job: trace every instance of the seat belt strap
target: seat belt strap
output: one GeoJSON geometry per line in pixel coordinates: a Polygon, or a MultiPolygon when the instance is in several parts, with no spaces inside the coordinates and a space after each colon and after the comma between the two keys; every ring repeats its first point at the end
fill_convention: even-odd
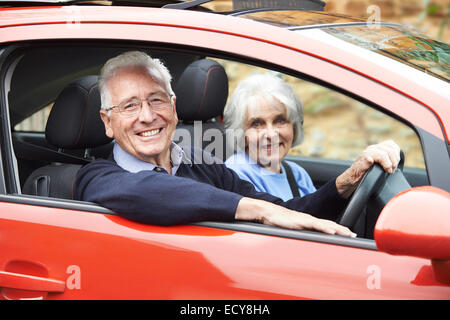
{"type": "Polygon", "coordinates": [[[300,192],[299,194],[298,186],[295,180],[291,167],[284,161],[282,161],[283,168],[285,169],[286,174],[288,181],[293,197],[300,197],[300,192]]]}

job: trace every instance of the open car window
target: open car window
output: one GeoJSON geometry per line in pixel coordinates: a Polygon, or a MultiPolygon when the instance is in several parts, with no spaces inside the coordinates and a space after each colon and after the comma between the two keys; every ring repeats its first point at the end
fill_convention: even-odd
{"type": "MultiPolygon", "coordinates": [[[[374,106],[370,106],[335,90],[295,76],[279,72],[276,68],[272,69],[258,67],[258,61],[240,62],[229,59],[222,54],[207,56],[223,65],[228,76],[230,96],[240,80],[252,74],[271,72],[283,78],[294,87],[296,93],[303,103],[305,138],[301,145],[291,149],[287,158],[295,162],[306,169],[317,187],[340,174],[367,145],[393,138],[401,146],[406,156],[406,166],[417,170],[411,176],[413,185],[427,184],[427,175],[420,141],[414,129],[402,121],[391,116],[374,106]]],[[[44,133],[47,119],[53,103],[62,89],[69,83],[81,75],[97,74],[105,61],[121,52],[136,48],[120,48],[112,46],[94,47],[80,45],[76,47],[30,47],[21,52],[12,79],[12,88],[9,98],[14,154],[22,188],[30,175],[37,169],[55,162],[72,162],[72,157],[83,158],[86,150],[57,150],[46,141],[44,133]],[[45,77],[29,77],[25,67],[37,59],[44,59],[37,68],[42,68],[38,74],[45,74],[45,77]],[[72,64],[62,64],[58,67],[51,66],[51,62],[64,55],[68,49],[71,53],[72,64]],[[25,85],[36,89],[28,95],[25,85]],[[56,156],[55,152],[69,156],[65,159],[56,156]]],[[[205,55],[201,52],[185,52],[178,50],[166,50],[144,47],[139,48],[157,56],[165,63],[173,74],[173,87],[186,66],[205,55]]],[[[294,233],[264,226],[259,227],[251,224],[216,224],[216,227],[279,235],[292,237],[294,233]]],[[[77,208],[90,211],[113,214],[90,204],[84,204],[71,200],[55,199],[46,204],[51,206],[77,208]]],[[[89,159],[108,156],[111,148],[89,150],[89,159]]],[[[305,232],[306,237],[315,241],[335,242],[332,236],[322,235],[316,237],[314,232],[305,232]]],[[[374,242],[362,242],[363,247],[374,249],[374,242]]],[[[345,244],[352,245],[356,244],[345,240],[345,244]]],[[[20,195],[13,199],[19,202],[20,195]]]]}
{"type": "MultiPolygon", "coordinates": [[[[277,72],[277,74],[293,86],[303,105],[305,135],[302,144],[291,149],[289,155],[353,161],[366,146],[388,139],[392,139],[398,143],[405,155],[405,167],[426,169],[419,137],[412,128],[400,121],[376,109],[328,88],[301,79],[277,72]]],[[[226,68],[229,79],[230,96],[240,80],[251,74],[272,72],[271,70],[222,59],[216,59],[226,68]]],[[[45,132],[45,125],[54,102],[37,111],[14,126],[14,131],[31,132],[45,132]]]]}
{"type": "Polygon", "coordinates": [[[45,133],[45,126],[52,107],[54,103],[52,103],[45,107],[46,108],[41,109],[34,113],[30,116],[24,119],[19,123],[14,126],[14,131],[31,132],[36,132],[45,133]]]}
{"type": "Polygon", "coordinates": [[[405,154],[405,167],[425,169],[425,163],[419,136],[410,126],[388,114],[327,87],[285,74],[267,69],[227,60],[219,59],[217,60],[224,65],[228,75],[230,84],[230,96],[239,82],[251,74],[275,73],[293,86],[295,93],[302,102],[304,119],[304,140],[300,145],[292,148],[289,153],[294,160],[296,156],[302,157],[321,158],[336,160],[353,161],[368,145],[378,143],[387,139],[391,139],[397,142],[405,154]]]}

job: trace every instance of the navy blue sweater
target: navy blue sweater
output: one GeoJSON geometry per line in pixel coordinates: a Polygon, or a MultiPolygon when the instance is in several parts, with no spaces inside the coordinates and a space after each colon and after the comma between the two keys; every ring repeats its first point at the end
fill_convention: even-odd
{"type": "Polygon", "coordinates": [[[320,218],[335,220],[348,201],[341,198],[337,192],[334,178],[315,192],[301,198],[295,198],[285,202],[278,198],[266,193],[257,192],[252,184],[239,178],[237,174],[223,164],[214,163],[210,164],[188,164],[182,163],[178,169],[175,176],[153,170],[131,173],[123,169],[111,157],[107,160],[100,159],[86,165],[79,170],[74,186],[74,199],[94,202],[112,210],[125,218],[144,223],[159,225],[172,225],[203,221],[233,221],[238,203],[243,196],[268,201],[295,210],[308,213],[320,218]]]}

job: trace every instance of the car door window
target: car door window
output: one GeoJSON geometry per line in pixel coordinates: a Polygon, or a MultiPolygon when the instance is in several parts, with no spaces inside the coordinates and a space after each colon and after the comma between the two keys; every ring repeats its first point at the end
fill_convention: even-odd
{"type": "Polygon", "coordinates": [[[290,154],[312,157],[354,161],[359,154],[369,145],[378,143],[388,139],[394,140],[401,148],[405,155],[405,166],[416,168],[425,168],[424,160],[419,138],[413,129],[396,119],[378,110],[330,89],[318,85],[288,77],[289,81],[295,86],[297,93],[303,102],[305,139],[301,145],[291,149],[290,154]]]}
{"type": "Polygon", "coordinates": [[[45,128],[47,120],[51,110],[53,103],[52,103],[47,106],[34,113],[14,126],[14,131],[29,132],[45,132],[45,128]]]}
{"type": "MultiPolygon", "coordinates": [[[[288,155],[353,161],[366,146],[388,139],[392,139],[398,143],[405,155],[405,167],[425,169],[425,164],[420,140],[414,130],[402,122],[376,109],[326,87],[287,75],[281,74],[283,78],[294,87],[296,93],[302,102],[304,115],[304,128],[305,136],[302,144],[291,149],[288,155]]],[[[238,83],[251,74],[270,72],[270,70],[242,63],[221,59],[217,59],[226,69],[229,80],[229,94],[231,95],[238,83]]],[[[47,119],[53,104],[53,102],[20,122],[14,126],[14,131],[31,132],[44,132],[47,119]]]]}

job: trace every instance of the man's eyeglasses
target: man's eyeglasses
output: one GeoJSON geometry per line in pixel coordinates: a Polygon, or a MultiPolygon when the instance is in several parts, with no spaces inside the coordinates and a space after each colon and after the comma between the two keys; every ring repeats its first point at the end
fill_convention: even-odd
{"type": "Polygon", "coordinates": [[[122,102],[121,104],[105,109],[105,111],[109,111],[114,109],[118,110],[121,116],[127,117],[131,117],[135,116],[141,112],[142,106],[143,101],[146,101],[150,108],[154,111],[158,111],[163,110],[167,108],[171,105],[172,100],[172,96],[165,93],[156,93],[151,95],[145,99],[140,99],[134,98],[128,101],[122,102]]]}

